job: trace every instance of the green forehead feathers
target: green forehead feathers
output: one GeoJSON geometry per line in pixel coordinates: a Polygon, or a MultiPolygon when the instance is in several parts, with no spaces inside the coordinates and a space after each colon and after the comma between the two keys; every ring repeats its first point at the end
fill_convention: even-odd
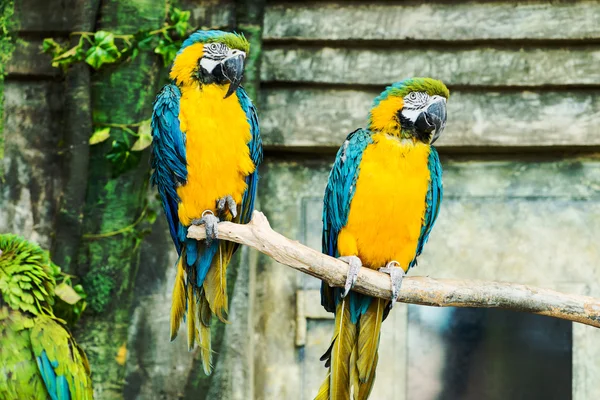
{"type": "Polygon", "coordinates": [[[411,92],[425,92],[431,96],[438,95],[448,99],[450,94],[448,89],[444,84],[444,83],[438,80],[430,78],[410,78],[393,84],[387,88],[380,96],[375,99],[375,107],[383,100],[390,96],[399,97],[404,97],[411,92]]]}
{"type": "Polygon", "coordinates": [[[207,30],[209,31],[199,30],[191,35],[188,39],[185,40],[180,51],[181,52],[187,47],[196,43],[222,43],[231,49],[241,50],[248,53],[249,49],[249,44],[244,35],[233,32],[227,32],[216,30],[207,30]]]}
{"type": "Polygon", "coordinates": [[[225,35],[218,37],[211,38],[206,41],[206,43],[214,43],[212,42],[222,43],[226,45],[231,49],[236,49],[241,50],[248,54],[249,50],[249,43],[246,39],[243,34],[230,33],[226,33],[225,35]]]}

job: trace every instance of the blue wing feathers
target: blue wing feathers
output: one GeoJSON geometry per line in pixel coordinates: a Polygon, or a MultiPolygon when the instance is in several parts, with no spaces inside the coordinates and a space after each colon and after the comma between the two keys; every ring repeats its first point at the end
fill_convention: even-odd
{"type": "Polygon", "coordinates": [[[185,183],[187,179],[185,136],[180,128],[179,113],[181,92],[176,85],[171,84],[165,86],[155,100],[151,126],[153,141],[152,163],[153,173],[151,179],[152,184],[157,186],[160,195],[172,238],[179,254],[181,254],[182,242],[178,236],[179,231],[178,206],[179,198],[176,190],[177,186],[185,183]]]}
{"type": "Polygon", "coordinates": [[[256,109],[249,97],[243,88],[239,87],[236,92],[238,98],[241,106],[246,115],[251,131],[251,139],[248,144],[250,156],[255,166],[255,171],[246,177],[247,188],[243,196],[241,207],[240,223],[249,223],[255,202],[258,179],[258,167],[262,161],[263,155],[262,146],[262,142],[260,134],[259,123],[256,109]]]}
{"type": "Polygon", "coordinates": [[[49,394],[52,400],[70,400],[70,391],[66,377],[61,375],[57,376],[54,369],[58,367],[58,360],[50,361],[45,350],[43,350],[40,356],[36,357],[37,364],[43,380],[49,394]]]}
{"type": "Polygon", "coordinates": [[[57,381],[57,396],[59,400],[70,400],[71,397],[68,382],[65,376],[58,376],[57,381]]]}
{"type": "Polygon", "coordinates": [[[428,165],[430,172],[430,182],[428,191],[426,197],[426,208],[423,225],[421,231],[418,243],[415,257],[409,266],[412,267],[416,264],[417,257],[422,253],[424,246],[427,241],[438,216],[443,195],[442,176],[442,169],[438,154],[435,148],[431,147],[428,161],[428,165]]]}
{"type": "MultiPolygon", "coordinates": [[[[360,129],[349,134],[337,154],[327,184],[324,197],[323,224],[323,233],[322,240],[323,252],[334,257],[338,257],[337,244],[337,239],[341,230],[347,223],[351,202],[354,194],[359,173],[359,168],[364,151],[369,144],[373,143],[370,132],[366,130],[360,129]]],[[[328,312],[335,312],[336,305],[340,298],[341,290],[336,288],[330,288],[327,283],[323,282],[321,288],[321,303],[328,312]]],[[[350,297],[351,307],[351,318],[356,321],[362,310],[368,308],[371,299],[362,301],[364,296],[356,294],[350,297]]]]}

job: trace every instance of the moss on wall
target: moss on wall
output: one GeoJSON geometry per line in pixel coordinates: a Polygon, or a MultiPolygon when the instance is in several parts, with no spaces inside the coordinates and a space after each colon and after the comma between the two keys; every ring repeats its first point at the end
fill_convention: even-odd
{"type": "MultiPolygon", "coordinates": [[[[3,159],[4,153],[3,110],[4,86],[5,67],[10,59],[14,50],[14,38],[10,35],[15,23],[13,19],[14,9],[14,4],[12,0],[5,0],[0,3],[0,161],[3,159]]],[[[3,176],[3,164],[0,162],[0,180],[3,176]]]]}

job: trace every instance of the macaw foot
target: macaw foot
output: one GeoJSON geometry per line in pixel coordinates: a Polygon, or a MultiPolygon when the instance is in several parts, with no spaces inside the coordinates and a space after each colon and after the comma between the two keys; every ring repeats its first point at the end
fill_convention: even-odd
{"type": "Polygon", "coordinates": [[[391,279],[392,287],[392,294],[390,306],[390,310],[392,308],[398,297],[402,283],[405,273],[398,262],[394,261],[390,261],[385,268],[380,268],[379,271],[390,275],[391,279]]]}
{"type": "Polygon", "coordinates": [[[208,246],[213,240],[218,238],[218,223],[221,221],[214,214],[211,210],[206,210],[202,213],[202,217],[199,219],[195,219],[190,222],[195,225],[205,225],[206,233],[206,242],[208,246]]]}
{"type": "Polygon", "coordinates": [[[343,256],[338,258],[340,260],[349,264],[349,269],[344,288],[344,293],[342,294],[342,298],[345,298],[349,292],[354,286],[356,282],[360,268],[362,267],[362,262],[359,257],[355,256],[343,256]]]}
{"type": "Polygon", "coordinates": [[[227,196],[220,198],[217,202],[217,209],[222,216],[226,211],[226,209],[228,209],[234,219],[237,215],[237,205],[235,201],[231,195],[227,195],[227,196]]]}

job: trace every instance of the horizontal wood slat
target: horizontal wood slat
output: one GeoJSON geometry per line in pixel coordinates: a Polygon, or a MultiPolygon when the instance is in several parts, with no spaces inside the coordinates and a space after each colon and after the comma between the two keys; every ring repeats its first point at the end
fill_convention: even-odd
{"type": "Polygon", "coordinates": [[[385,85],[407,77],[426,76],[437,78],[450,85],[521,86],[556,85],[600,85],[600,47],[585,47],[550,49],[510,49],[476,48],[463,50],[447,49],[432,50],[424,49],[405,49],[397,48],[369,50],[363,49],[328,48],[311,48],[269,49],[264,52],[261,76],[263,81],[307,82],[344,84],[385,85]]]}
{"type": "Polygon", "coordinates": [[[340,4],[290,5],[271,6],[266,9],[264,28],[264,38],[268,40],[290,39],[303,40],[406,40],[460,41],[509,39],[514,40],[541,39],[567,39],[572,40],[600,38],[600,4],[596,0],[575,2],[539,2],[520,4],[514,2],[430,4],[412,5],[359,4],[347,5],[340,4]]]}
{"type": "MultiPolygon", "coordinates": [[[[545,92],[498,92],[452,93],[448,103],[448,120],[445,132],[435,145],[442,147],[449,146],[501,147],[528,146],[600,146],[600,93],[587,91],[545,92]]],[[[261,128],[266,145],[292,147],[318,146],[323,147],[339,147],[348,133],[367,124],[367,116],[376,92],[349,90],[293,89],[268,89],[263,92],[260,110],[261,128]]]]}

